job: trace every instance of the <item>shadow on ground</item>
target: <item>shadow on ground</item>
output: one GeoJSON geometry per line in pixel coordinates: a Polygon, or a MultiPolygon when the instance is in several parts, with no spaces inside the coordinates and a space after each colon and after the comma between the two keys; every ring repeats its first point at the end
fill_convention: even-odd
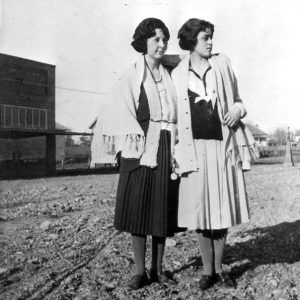
{"type": "MultiPolygon", "coordinates": [[[[231,273],[235,278],[239,277],[249,269],[253,269],[261,265],[284,263],[292,264],[296,262],[300,262],[300,220],[293,222],[284,222],[274,226],[259,228],[243,232],[241,239],[245,238],[247,241],[236,242],[232,245],[227,245],[225,251],[224,260],[224,264],[229,265],[239,261],[244,262],[236,266],[231,269],[231,273]]],[[[188,263],[179,268],[175,273],[178,273],[191,267],[199,268],[203,266],[201,256],[195,257],[188,263]]]]}
{"type": "Polygon", "coordinates": [[[226,247],[224,261],[225,264],[230,264],[236,261],[246,261],[246,263],[240,265],[232,268],[231,272],[236,277],[240,276],[249,269],[253,269],[261,265],[284,263],[292,264],[300,261],[300,220],[290,223],[289,222],[285,222],[272,226],[254,229],[249,231],[245,231],[241,236],[250,238],[244,242],[236,242],[234,245],[226,247]]]}

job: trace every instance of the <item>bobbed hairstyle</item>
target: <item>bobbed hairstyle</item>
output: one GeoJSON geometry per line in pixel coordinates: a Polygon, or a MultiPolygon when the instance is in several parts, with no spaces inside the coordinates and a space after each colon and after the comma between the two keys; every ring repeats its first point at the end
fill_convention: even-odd
{"type": "Polygon", "coordinates": [[[159,19],[153,18],[146,18],[139,24],[135,30],[133,37],[133,40],[131,44],[134,49],[138,52],[145,54],[147,53],[147,39],[152,37],[156,35],[155,29],[161,29],[167,40],[169,40],[170,36],[169,31],[165,24],[159,19]]]}
{"type": "Polygon", "coordinates": [[[195,46],[197,45],[197,37],[200,31],[205,31],[206,29],[210,29],[214,34],[214,25],[208,21],[202,20],[196,18],[192,18],[190,19],[184,23],[178,32],[179,45],[181,49],[186,50],[193,51],[195,46]]]}

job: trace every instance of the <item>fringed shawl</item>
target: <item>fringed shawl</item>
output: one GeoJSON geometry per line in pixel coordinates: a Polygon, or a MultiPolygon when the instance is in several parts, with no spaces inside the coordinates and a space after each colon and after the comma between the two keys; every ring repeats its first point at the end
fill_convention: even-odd
{"type": "MultiPolygon", "coordinates": [[[[219,107],[219,115],[223,121],[226,113],[237,101],[242,102],[239,95],[238,90],[237,82],[229,60],[225,55],[220,54],[218,55],[213,55],[209,60],[215,75],[215,85],[220,103],[219,107]]],[[[226,153],[225,160],[236,147],[239,153],[239,158],[242,162],[242,166],[243,170],[251,170],[251,162],[254,158],[259,157],[259,153],[257,149],[256,143],[251,133],[245,125],[240,121],[234,129],[229,128],[228,126],[224,126],[222,131],[223,135],[223,149],[226,153]]]]}
{"type": "MultiPolygon", "coordinates": [[[[117,83],[112,92],[107,98],[100,111],[98,119],[101,119],[101,129],[103,138],[104,148],[106,152],[110,152],[113,142],[117,152],[120,151],[123,158],[140,158],[140,164],[151,167],[157,166],[156,160],[161,128],[161,109],[159,96],[155,86],[151,86],[151,82],[147,73],[144,57],[134,64],[117,83]],[[136,113],[139,103],[140,87],[143,82],[149,103],[150,113],[149,130],[148,128],[147,139],[137,120],[136,113]]],[[[171,148],[172,150],[175,142],[176,104],[176,95],[172,80],[166,69],[160,64],[160,70],[167,94],[167,100],[170,106],[171,114],[167,130],[171,131],[171,148]]]]}

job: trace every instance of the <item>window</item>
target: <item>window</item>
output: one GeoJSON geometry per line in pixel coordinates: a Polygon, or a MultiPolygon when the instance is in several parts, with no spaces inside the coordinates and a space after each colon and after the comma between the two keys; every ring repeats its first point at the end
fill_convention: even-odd
{"type": "Polygon", "coordinates": [[[46,123],[46,111],[44,110],[40,110],[40,129],[45,129],[47,128],[46,123]]]}
{"type": "Polygon", "coordinates": [[[0,127],[13,128],[26,128],[43,129],[47,129],[47,109],[42,109],[25,107],[9,105],[0,105],[0,127]]]}
{"type": "Polygon", "coordinates": [[[39,111],[38,109],[34,109],[33,112],[33,128],[39,128],[39,123],[40,125],[39,118],[40,120],[39,115],[39,111]]]}
{"type": "Polygon", "coordinates": [[[6,127],[11,127],[12,123],[12,107],[10,106],[5,106],[4,115],[4,120],[5,124],[3,125],[6,127]]]}
{"type": "Polygon", "coordinates": [[[12,127],[16,128],[17,127],[19,126],[19,108],[17,107],[12,107],[12,127]]]}
{"type": "Polygon", "coordinates": [[[21,108],[20,111],[19,122],[19,126],[22,128],[24,128],[26,123],[25,120],[25,115],[26,111],[25,108],[21,108]]]}
{"type": "Polygon", "coordinates": [[[4,106],[2,105],[0,105],[0,127],[3,127],[4,125],[4,106]]]}
{"type": "Polygon", "coordinates": [[[26,124],[27,126],[25,127],[29,128],[32,128],[32,120],[33,122],[32,113],[32,109],[27,109],[26,116],[26,124]]]}

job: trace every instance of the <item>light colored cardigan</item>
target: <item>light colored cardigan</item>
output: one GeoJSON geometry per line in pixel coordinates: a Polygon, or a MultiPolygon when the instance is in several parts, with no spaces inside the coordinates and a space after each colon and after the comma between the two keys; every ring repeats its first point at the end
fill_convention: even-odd
{"type": "MultiPolygon", "coordinates": [[[[161,127],[160,119],[162,114],[152,115],[149,123],[149,127],[146,138],[142,129],[137,120],[136,111],[139,105],[140,87],[143,82],[148,99],[151,115],[151,105],[160,105],[158,93],[153,93],[156,87],[147,89],[147,83],[144,79],[146,68],[144,57],[143,55],[119,80],[113,90],[107,98],[100,111],[98,118],[99,124],[103,138],[104,148],[105,153],[111,151],[112,144],[115,143],[117,152],[120,151],[123,158],[141,158],[140,164],[151,167],[157,167],[157,156],[161,127]],[[156,103],[150,103],[151,100],[156,103]]],[[[172,151],[175,143],[176,115],[176,92],[171,78],[166,69],[160,64],[160,72],[167,92],[168,102],[172,101],[175,111],[173,114],[175,118],[168,123],[168,129],[171,133],[171,147],[172,151]]],[[[161,112],[157,108],[156,111],[161,112]]]]}
{"type": "MultiPolygon", "coordinates": [[[[175,146],[175,154],[174,156],[179,167],[177,171],[180,175],[187,172],[197,171],[197,159],[193,139],[190,107],[188,93],[188,77],[189,71],[190,55],[187,55],[172,72],[172,77],[177,94],[178,122],[178,137],[179,141],[175,146]]],[[[213,72],[214,80],[214,87],[217,93],[218,105],[218,111],[221,122],[224,122],[224,116],[233,105],[237,102],[242,103],[238,93],[236,78],[232,70],[229,59],[224,54],[215,54],[209,60],[213,72]]],[[[231,155],[234,148],[239,152],[237,164],[241,161],[243,170],[250,170],[250,163],[253,158],[258,156],[255,141],[249,130],[240,121],[240,126],[234,130],[225,125],[222,125],[222,131],[223,139],[221,142],[222,153],[225,155],[221,158],[225,167],[228,156],[231,155]]]]}

